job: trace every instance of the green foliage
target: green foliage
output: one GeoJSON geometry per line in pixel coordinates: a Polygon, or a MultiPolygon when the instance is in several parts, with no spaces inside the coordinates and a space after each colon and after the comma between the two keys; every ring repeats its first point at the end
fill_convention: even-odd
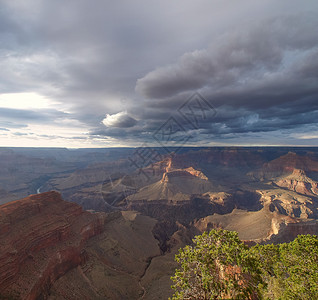
{"type": "Polygon", "coordinates": [[[224,230],[213,230],[209,233],[204,233],[193,240],[195,246],[187,246],[183,249],[179,250],[176,260],[181,264],[181,269],[176,270],[175,276],[171,278],[175,283],[173,287],[176,291],[172,299],[247,299],[251,297],[256,290],[256,285],[261,281],[260,272],[257,259],[239,239],[237,233],[224,230]]]}
{"type": "Polygon", "coordinates": [[[256,256],[258,256],[262,266],[263,277],[267,283],[267,288],[263,290],[263,298],[268,299],[318,299],[318,240],[317,236],[305,235],[299,235],[294,241],[274,246],[275,245],[257,246],[252,248],[251,251],[255,251],[256,256]]]}
{"type": "Polygon", "coordinates": [[[193,246],[187,246],[183,249],[180,249],[176,259],[181,265],[173,277],[175,293],[171,299],[309,299],[318,299],[318,236],[300,235],[293,242],[276,245],[259,245],[249,248],[239,240],[237,233],[219,229],[195,237],[193,246]]]}

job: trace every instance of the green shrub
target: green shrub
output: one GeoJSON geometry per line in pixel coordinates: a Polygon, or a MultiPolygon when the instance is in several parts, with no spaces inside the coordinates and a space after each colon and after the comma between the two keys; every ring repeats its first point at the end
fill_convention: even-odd
{"type": "Polygon", "coordinates": [[[219,229],[195,237],[193,245],[180,249],[176,259],[180,264],[180,269],[177,269],[172,279],[175,284],[171,287],[176,291],[171,299],[309,299],[318,299],[318,236],[300,235],[292,242],[278,245],[259,245],[249,248],[238,239],[238,233],[219,229]]]}

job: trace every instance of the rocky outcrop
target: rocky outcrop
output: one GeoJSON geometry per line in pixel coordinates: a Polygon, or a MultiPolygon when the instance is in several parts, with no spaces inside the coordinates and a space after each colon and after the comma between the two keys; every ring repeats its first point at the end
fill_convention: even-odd
{"type": "Polygon", "coordinates": [[[208,181],[208,179],[201,171],[197,170],[192,167],[187,168],[183,169],[173,169],[169,167],[166,172],[163,173],[162,182],[169,182],[169,178],[174,177],[191,177],[191,176],[204,180],[208,181]]]}
{"type": "Polygon", "coordinates": [[[307,219],[312,218],[317,218],[318,214],[318,203],[316,199],[312,197],[301,195],[295,192],[283,189],[277,188],[262,190],[256,190],[261,196],[261,202],[264,206],[269,204],[271,211],[276,211],[283,215],[289,216],[295,218],[307,219]]]}
{"type": "Polygon", "coordinates": [[[317,172],[318,170],[318,162],[314,160],[309,156],[305,156],[299,155],[294,152],[288,152],[288,153],[264,165],[264,168],[268,170],[277,171],[288,171],[292,172],[295,169],[301,169],[307,171],[313,171],[317,172]]]}
{"type": "Polygon", "coordinates": [[[93,214],[82,210],[79,205],[63,201],[59,193],[55,192],[49,192],[37,195],[32,195],[24,199],[8,203],[0,206],[0,237],[1,241],[0,254],[0,290],[2,295],[14,295],[19,299],[29,299],[46,298],[49,289],[53,282],[73,268],[85,262],[86,255],[83,249],[86,241],[90,238],[102,232],[104,224],[105,215],[101,213],[93,214]]]}
{"type": "MultiPolygon", "coordinates": [[[[150,167],[144,168],[143,171],[150,173],[151,168],[153,169],[154,175],[148,178],[148,182],[146,182],[134,191],[134,193],[126,198],[128,204],[136,203],[141,201],[144,202],[149,202],[160,201],[164,203],[166,202],[172,204],[179,204],[190,201],[194,195],[201,195],[206,192],[210,191],[214,188],[213,184],[209,181],[207,176],[203,172],[192,167],[182,168],[175,168],[173,162],[173,157],[169,157],[164,160],[154,164],[150,167]],[[160,173],[162,177],[159,180],[160,173]]],[[[136,176],[135,181],[136,183],[137,181],[138,176],[136,176]]],[[[127,189],[131,187],[126,185],[127,189]]],[[[136,188],[139,184],[135,184],[136,188]]]]}
{"type": "Polygon", "coordinates": [[[207,231],[216,228],[222,228],[233,231],[237,231],[240,238],[249,244],[252,245],[256,243],[279,243],[292,241],[295,238],[300,234],[318,234],[318,224],[317,220],[296,218],[281,214],[277,211],[272,209],[268,204],[264,208],[259,211],[246,211],[238,209],[235,209],[229,214],[222,215],[218,214],[211,215],[194,222],[194,226],[201,232],[207,231]]]}
{"type": "Polygon", "coordinates": [[[199,178],[204,180],[208,180],[208,178],[205,174],[204,175],[202,171],[196,170],[192,167],[188,167],[190,168],[186,168],[185,171],[186,171],[192,175],[199,178]]]}
{"type": "Polygon", "coordinates": [[[279,186],[296,192],[301,194],[310,195],[318,195],[318,183],[310,178],[306,176],[305,171],[298,169],[294,169],[292,174],[275,181],[275,184],[279,186]]]}
{"type": "Polygon", "coordinates": [[[174,157],[170,156],[158,162],[152,163],[142,169],[142,172],[148,176],[162,176],[165,172],[169,172],[173,165],[173,158],[174,157]]]}
{"type": "MultiPolygon", "coordinates": [[[[49,300],[69,299],[76,300],[88,299],[92,300],[113,299],[162,299],[163,290],[170,291],[171,282],[164,286],[159,283],[157,279],[166,274],[157,274],[156,278],[152,278],[151,285],[157,290],[157,294],[152,297],[148,298],[149,292],[149,287],[144,285],[141,281],[151,262],[152,258],[160,255],[160,250],[158,246],[158,242],[154,237],[152,231],[155,224],[156,220],[131,211],[118,211],[107,215],[107,219],[105,223],[104,230],[101,234],[90,239],[86,244],[85,249],[88,259],[84,264],[70,271],[65,275],[56,281],[50,291],[49,300]]],[[[172,274],[167,273],[169,278],[172,274]]]]}
{"type": "Polygon", "coordinates": [[[288,152],[288,153],[277,158],[269,162],[264,164],[262,168],[257,171],[253,171],[250,175],[252,175],[257,178],[262,179],[269,179],[277,177],[286,174],[290,174],[296,169],[304,170],[306,172],[318,172],[318,161],[314,159],[308,155],[300,155],[293,152],[288,152]]]}
{"type": "Polygon", "coordinates": [[[301,220],[297,220],[293,222],[289,222],[281,224],[279,231],[272,235],[270,239],[265,242],[268,243],[282,243],[289,242],[295,239],[298,235],[302,234],[306,234],[317,235],[318,231],[318,221],[316,220],[307,220],[309,221],[301,220]]]}
{"type": "Polygon", "coordinates": [[[208,192],[202,195],[205,198],[209,199],[211,203],[215,203],[224,206],[228,204],[228,203],[232,201],[232,195],[228,193],[222,192],[208,192]]]}

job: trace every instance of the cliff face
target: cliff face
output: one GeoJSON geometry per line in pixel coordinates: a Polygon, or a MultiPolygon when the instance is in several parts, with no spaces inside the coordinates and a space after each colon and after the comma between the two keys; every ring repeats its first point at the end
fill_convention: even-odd
{"type": "Polygon", "coordinates": [[[304,170],[306,172],[318,172],[318,161],[314,160],[309,156],[305,156],[299,155],[293,152],[290,152],[286,154],[263,165],[262,169],[259,173],[265,177],[268,178],[279,176],[283,174],[290,174],[296,169],[304,170]]]}
{"type": "Polygon", "coordinates": [[[318,183],[310,178],[306,176],[305,172],[302,170],[298,169],[294,169],[292,174],[288,176],[281,178],[275,182],[277,186],[283,187],[301,194],[310,195],[318,195],[318,183]]]}
{"type": "Polygon", "coordinates": [[[37,195],[33,195],[23,199],[5,204],[0,206],[0,290],[2,295],[13,295],[22,299],[35,299],[39,297],[45,298],[49,289],[53,282],[73,268],[84,262],[86,257],[84,249],[85,242],[91,237],[97,235],[103,230],[104,220],[104,214],[92,214],[83,210],[79,205],[63,201],[59,193],[55,192],[49,192],[37,195]]]}
{"type": "Polygon", "coordinates": [[[306,234],[317,235],[318,229],[318,221],[316,220],[311,220],[309,221],[298,221],[287,223],[281,225],[277,234],[272,235],[270,240],[266,241],[266,243],[280,243],[289,242],[295,239],[298,235],[302,234],[306,234]]]}
{"type": "MultiPolygon", "coordinates": [[[[162,299],[163,290],[171,291],[170,287],[171,281],[163,287],[159,284],[158,279],[163,274],[157,274],[158,276],[152,280],[151,284],[157,288],[157,295],[149,298],[148,287],[141,282],[147,270],[152,258],[160,255],[160,250],[158,246],[158,242],[151,232],[157,220],[130,211],[118,212],[107,214],[103,233],[90,239],[86,244],[85,248],[88,258],[84,264],[70,271],[65,275],[56,281],[50,291],[49,300],[55,300],[66,299],[79,300],[88,299],[92,300],[111,299],[162,299]]],[[[172,295],[170,293],[165,299],[172,295]]],[[[168,272],[168,276],[173,275],[168,272]]]]}

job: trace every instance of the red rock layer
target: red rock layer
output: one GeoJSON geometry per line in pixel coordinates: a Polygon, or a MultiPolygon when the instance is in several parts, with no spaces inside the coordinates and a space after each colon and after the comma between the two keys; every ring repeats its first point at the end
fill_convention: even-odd
{"type": "Polygon", "coordinates": [[[290,152],[268,163],[264,164],[263,169],[266,171],[278,171],[290,173],[295,169],[300,169],[306,171],[310,172],[308,171],[318,172],[318,162],[312,159],[311,157],[298,155],[296,153],[290,152]]]}
{"type": "Polygon", "coordinates": [[[21,299],[35,299],[42,295],[44,299],[53,282],[68,271],[85,261],[85,253],[83,249],[85,242],[91,237],[98,234],[103,230],[104,220],[104,214],[92,214],[83,210],[79,205],[63,201],[59,193],[55,192],[49,192],[37,195],[33,195],[23,199],[5,204],[0,206],[0,295],[14,295],[21,299]]]}

